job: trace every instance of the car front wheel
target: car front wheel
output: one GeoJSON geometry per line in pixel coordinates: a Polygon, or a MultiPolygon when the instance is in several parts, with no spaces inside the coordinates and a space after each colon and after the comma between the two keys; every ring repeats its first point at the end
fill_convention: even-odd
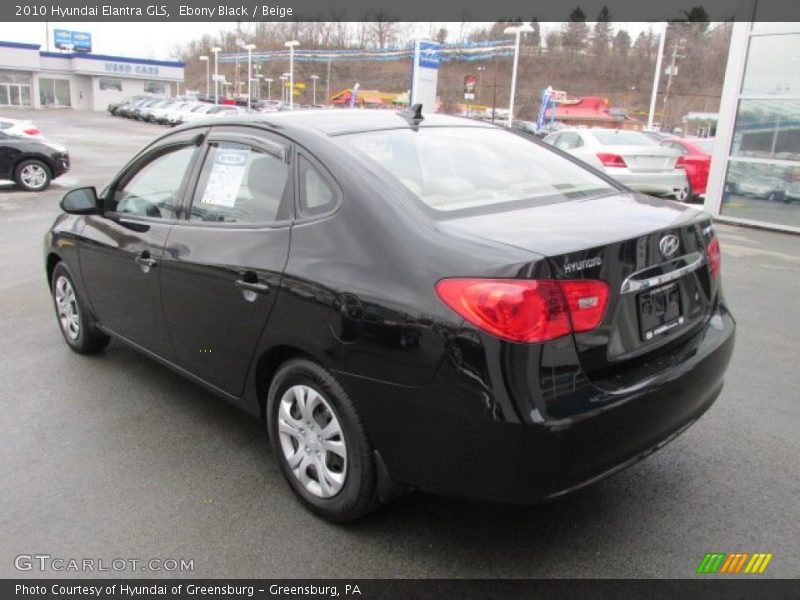
{"type": "Polygon", "coordinates": [[[341,523],[357,519],[368,513],[377,502],[376,470],[372,447],[362,423],[350,399],[333,376],[318,364],[306,359],[292,359],[284,364],[275,375],[269,389],[267,409],[269,434],[273,450],[285,478],[294,492],[306,507],[329,521],[341,523]]]}
{"type": "Polygon", "coordinates": [[[90,354],[98,352],[104,348],[110,341],[109,337],[96,331],[89,322],[85,306],[78,295],[71,277],[64,265],[60,263],[54,268],[51,285],[54,304],[60,328],[65,340],[71,349],[81,354],[90,354]]]}
{"type": "Polygon", "coordinates": [[[40,191],[45,189],[49,186],[52,176],[49,167],[41,161],[34,159],[29,159],[21,162],[16,168],[14,172],[14,178],[17,185],[26,191],[40,191]]]}

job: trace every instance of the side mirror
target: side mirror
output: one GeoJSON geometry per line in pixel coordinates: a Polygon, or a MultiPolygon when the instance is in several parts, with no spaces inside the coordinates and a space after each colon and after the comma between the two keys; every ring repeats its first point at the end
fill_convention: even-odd
{"type": "Polygon", "coordinates": [[[85,187],[74,189],[66,193],[62,199],[61,204],[62,210],[67,213],[80,215],[97,214],[102,213],[101,203],[97,196],[95,187],[85,187]]]}

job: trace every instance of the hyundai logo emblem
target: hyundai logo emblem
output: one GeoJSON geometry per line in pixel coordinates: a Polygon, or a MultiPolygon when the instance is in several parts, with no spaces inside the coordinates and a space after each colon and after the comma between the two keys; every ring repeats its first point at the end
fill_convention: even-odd
{"type": "Polygon", "coordinates": [[[659,242],[659,248],[663,256],[667,257],[671,256],[677,252],[679,247],[679,239],[676,235],[670,234],[661,238],[659,242]]]}

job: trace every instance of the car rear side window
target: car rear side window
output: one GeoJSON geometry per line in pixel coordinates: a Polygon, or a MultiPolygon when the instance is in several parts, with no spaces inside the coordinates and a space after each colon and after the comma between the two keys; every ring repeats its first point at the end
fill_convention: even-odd
{"type": "Polygon", "coordinates": [[[117,186],[106,207],[106,211],[146,217],[170,219],[175,218],[175,207],[177,196],[196,148],[196,145],[175,147],[160,154],[142,166],[131,175],[126,175],[117,186]]]}
{"type": "Polygon", "coordinates": [[[417,130],[401,129],[367,132],[342,136],[343,143],[355,148],[366,162],[379,165],[400,182],[428,207],[440,212],[450,212],[495,206],[501,211],[506,203],[544,203],[565,199],[591,196],[614,192],[615,188],[605,180],[575,163],[524,137],[502,129],[485,127],[422,127],[417,130]]]}
{"type": "Polygon", "coordinates": [[[336,201],[336,192],[324,175],[304,156],[300,155],[298,164],[299,172],[300,212],[302,216],[312,216],[321,214],[333,208],[336,201]]]}
{"type": "Polygon", "coordinates": [[[193,221],[247,224],[264,224],[290,218],[292,199],[290,168],[284,158],[255,147],[238,143],[211,143],[194,195],[189,217],[193,221]]]}

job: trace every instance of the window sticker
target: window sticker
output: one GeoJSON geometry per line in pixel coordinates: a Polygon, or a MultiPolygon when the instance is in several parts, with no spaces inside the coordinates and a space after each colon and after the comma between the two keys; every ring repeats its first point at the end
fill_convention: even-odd
{"type": "Polygon", "coordinates": [[[235,204],[249,161],[250,149],[244,146],[220,144],[216,149],[213,165],[200,204],[209,204],[233,208],[235,204]]]}

